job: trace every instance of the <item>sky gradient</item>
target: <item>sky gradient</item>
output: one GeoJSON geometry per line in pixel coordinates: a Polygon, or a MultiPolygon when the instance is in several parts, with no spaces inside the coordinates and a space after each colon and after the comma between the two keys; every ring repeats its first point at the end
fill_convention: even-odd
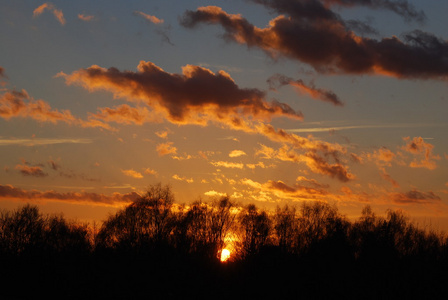
{"type": "Polygon", "coordinates": [[[341,0],[161,1],[6,1],[0,4],[0,163],[0,208],[10,209],[26,202],[37,204],[46,212],[61,212],[69,217],[87,221],[104,220],[108,214],[137,198],[150,184],[170,184],[179,203],[227,195],[243,205],[250,203],[269,209],[285,205],[299,205],[304,201],[324,201],[336,204],[341,212],[349,217],[357,217],[367,203],[380,215],[387,209],[400,209],[423,225],[448,231],[448,120],[447,116],[448,42],[446,16],[448,1],[341,0]]]}

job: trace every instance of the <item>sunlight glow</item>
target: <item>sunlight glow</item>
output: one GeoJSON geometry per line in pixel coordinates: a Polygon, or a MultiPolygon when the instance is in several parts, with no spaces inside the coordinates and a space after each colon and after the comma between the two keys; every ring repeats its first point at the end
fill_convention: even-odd
{"type": "Polygon", "coordinates": [[[222,249],[221,254],[221,259],[220,257],[221,262],[226,262],[230,257],[230,251],[227,249],[222,249]]]}

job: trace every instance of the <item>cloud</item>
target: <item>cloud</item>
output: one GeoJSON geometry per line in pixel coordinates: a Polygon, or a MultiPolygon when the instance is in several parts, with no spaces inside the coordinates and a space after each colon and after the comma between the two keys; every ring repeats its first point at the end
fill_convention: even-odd
{"type": "Polygon", "coordinates": [[[173,133],[171,131],[167,129],[167,130],[155,132],[155,133],[159,138],[166,139],[168,136],[168,134],[173,133]]]}
{"type": "Polygon", "coordinates": [[[227,193],[224,193],[218,192],[214,190],[211,190],[204,193],[204,195],[211,197],[226,197],[227,195],[227,193]]]}
{"type": "Polygon", "coordinates": [[[246,164],[246,167],[250,169],[256,169],[254,168],[258,167],[263,169],[271,167],[275,167],[276,166],[272,164],[268,166],[267,166],[262,162],[261,161],[256,164],[246,164]]]}
{"type": "Polygon", "coordinates": [[[247,155],[244,151],[240,150],[233,150],[229,153],[229,157],[235,158],[233,157],[238,157],[242,156],[247,155]]]}
{"type": "Polygon", "coordinates": [[[241,180],[242,184],[252,187],[260,192],[265,193],[263,198],[270,199],[271,197],[266,197],[266,193],[271,194],[276,197],[282,199],[289,199],[297,201],[300,200],[314,200],[319,199],[328,194],[324,189],[302,186],[304,185],[297,184],[293,186],[290,186],[281,181],[277,181],[269,180],[264,183],[260,183],[246,178],[241,180]]]}
{"type": "Polygon", "coordinates": [[[286,132],[304,133],[323,132],[327,132],[336,130],[339,131],[343,130],[360,129],[377,129],[400,128],[415,128],[439,126],[440,125],[434,124],[410,123],[402,123],[400,124],[384,124],[378,125],[380,124],[360,125],[341,126],[327,127],[303,128],[291,129],[287,129],[286,132]]]}
{"type": "Polygon", "coordinates": [[[26,176],[39,177],[44,177],[48,176],[48,174],[44,172],[41,166],[28,166],[26,163],[22,165],[20,164],[19,164],[15,166],[15,169],[19,171],[22,175],[26,176]]]}
{"type": "Polygon", "coordinates": [[[48,163],[48,164],[51,168],[52,169],[56,171],[61,168],[60,164],[59,164],[53,160],[49,160],[48,163]]]}
{"type": "Polygon", "coordinates": [[[0,199],[12,199],[30,201],[39,201],[44,200],[61,201],[76,202],[74,203],[84,202],[98,204],[116,205],[127,204],[140,198],[140,195],[134,192],[125,194],[115,193],[109,196],[103,194],[82,192],[76,192],[62,193],[54,191],[23,190],[23,189],[15,187],[11,185],[0,185],[0,199]]]}
{"type": "Polygon", "coordinates": [[[387,166],[391,166],[391,163],[395,160],[396,156],[397,155],[390,150],[390,149],[383,147],[381,148],[372,152],[374,153],[364,153],[364,156],[369,160],[374,162],[377,166],[382,167],[387,166]]]}
{"type": "Polygon", "coordinates": [[[94,15],[90,15],[78,14],[78,19],[80,19],[80,20],[88,22],[93,20],[95,17],[94,15]]]}
{"type": "Polygon", "coordinates": [[[160,156],[164,156],[170,154],[176,154],[177,152],[177,148],[172,146],[173,143],[172,142],[168,142],[166,143],[162,143],[157,145],[156,149],[159,155],[160,156]]]}
{"type": "Polygon", "coordinates": [[[435,194],[431,191],[427,192],[423,192],[413,189],[415,190],[410,191],[406,193],[398,193],[392,194],[392,198],[395,203],[400,204],[427,204],[441,201],[441,198],[435,194]]]}
{"type": "Polygon", "coordinates": [[[135,108],[125,104],[111,108],[107,107],[99,108],[97,114],[90,114],[90,119],[99,119],[105,122],[113,122],[130,125],[130,124],[141,125],[147,122],[157,123],[162,121],[162,119],[159,113],[153,111],[149,111],[146,107],[139,107],[135,108]]]}
{"type": "Polygon", "coordinates": [[[404,78],[417,78],[421,79],[434,78],[444,79],[448,77],[448,42],[429,33],[417,30],[404,35],[402,40],[395,36],[378,39],[365,38],[358,36],[348,28],[340,16],[318,1],[267,1],[260,0],[259,2],[281,14],[269,22],[269,26],[265,28],[256,27],[240,15],[230,14],[215,6],[201,7],[194,11],[187,10],[181,19],[180,23],[187,28],[192,28],[201,23],[221,25],[225,31],[224,38],[245,45],[262,49],[272,57],[286,57],[297,60],[310,65],[319,72],[326,73],[357,74],[379,74],[404,78]]]}
{"type": "Polygon", "coordinates": [[[351,7],[354,6],[368,6],[375,9],[382,9],[389,10],[403,17],[407,21],[416,21],[422,23],[426,20],[426,15],[422,10],[418,11],[412,4],[405,0],[400,0],[396,1],[390,0],[330,0],[323,0],[322,2],[327,5],[335,5],[351,7]]]}
{"type": "Polygon", "coordinates": [[[0,86],[5,86],[7,84],[5,79],[9,78],[6,75],[5,70],[4,68],[0,66],[0,86]]]}
{"type": "Polygon", "coordinates": [[[315,173],[325,175],[343,182],[347,182],[356,178],[356,176],[350,172],[348,167],[340,162],[338,156],[341,152],[335,149],[330,151],[331,148],[322,148],[323,152],[323,156],[318,153],[319,147],[312,148],[304,154],[300,154],[285,145],[277,150],[263,145],[260,149],[256,151],[256,155],[263,155],[263,158],[270,159],[278,159],[282,161],[287,161],[301,163],[301,162],[305,163],[310,170],[315,173]],[[329,157],[331,157],[335,160],[334,164],[328,161],[329,157]]]}
{"type": "Polygon", "coordinates": [[[209,162],[213,165],[217,167],[234,168],[238,169],[242,169],[244,168],[244,164],[242,163],[237,163],[222,161],[217,161],[213,162],[209,162]]]}
{"type": "Polygon", "coordinates": [[[402,139],[407,142],[406,146],[403,146],[402,149],[417,156],[422,158],[419,160],[415,159],[411,162],[409,166],[413,168],[425,168],[431,170],[437,169],[437,163],[433,160],[439,160],[440,156],[432,153],[434,147],[431,143],[426,143],[422,137],[414,137],[411,141],[410,137],[406,137],[402,139]]]}
{"type": "Polygon", "coordinates": [[[58,144],[89,144],[94,141],[90,139],[81,139],[59,138],[36,138],[28,139],[12,138],[9,139],[0,139],[0,146],[18,145],[21,146],[29,146],[27,147],[34,146],[49,145],[58,144]]]}
{"type": "Polygon", "coordinates": [[[194,179],[193,178],[181,177],[179,175],[175,174],[171,177],[174,179],[180,181],[184,181],[188,183],[193,183],[194,181],[194,179]]]}
{"type": "Polygon", "coordinates": [[[384,168],[381,169],[382,173],[381,171],[381,176],[387,181],[391,183],[394,188],[398,188],[400,187],[399,183],[395,180],[386,172],[384,168]]]}
{"type": "Polygon", "coordinates": [[[75,123],[76,119],[69,110],[64,110],[60,111],[56,109],[52,109],[48,103],[42,100],[35,100],[31,97],[28,94],[25,90],[20,91],[16,91],[8,91],[0,95],[0,117],[8,120],[15,117],[20,117],[24,118],[28,117],[41,122],[49,122],[55,124],[59,122],[64,122],[70,124],[75,123]]]}
{"type": "Polygon", "coordinates": [[[156,24],[160,24],[164,23],[164,20],[148,14],[138,11],[134,11],[134,15],[143,17],[146,20],[152,23],[156,24]]]}
{"type": "Polygon", "coordinates": [[[275,74],[267,80],[268,83],[271,89],[276,89],[282,86],[286,85],[290,85],[294,87],[302,93],[307,94],[313,98],[322,101],[331,103],[336,106],[342,106],[344,105],[339,98],[334,92],[327,90],[316,88],[313,84],[307,85],[301,80],[294,80],[291,78],[279,74],[275,74]]]}
{"type": "Polygon", "coordinates": [[[29,95],[25,90],[20,91],[10,90],[5,90],[7,91],[0,95],[0,117],[6,120],[9,120],[13,118],[30,118],[42,123],[49,123],[56,124],[61,122],[73,125],[77,125],[86,128],[93,128],[97,127],[112,131],[116,130],[109,125],[99,120],[92,119],[92,116],[88,120],[84,120],[74,117],[69,110],[64,110],[52,109],[50,105],[45,101],[40,99],[36,100],[29,95]]]}
{"type": "Polygon", "coordinates": [[[144,171],[145,174],[152,175],[157,175],[157,171],[154,170],[149,168],[146,168],[144,171]]]}
{"type": "Polygon", "coordinates": [[[143,178],[143,175],[139,172],[132,170],[134,169],[130,169],[128,170],[121,170],[122,173],[127,176],[134,178],[139,179],[143,178]]]}
{"type": "Polygon", "coordinates": [[[47,10],[51,11],[57,20],[58,20],[61,25],[65,25],[66,21],[63,14],[62,10],[56,8],[53,3],[47,2],[37,7],[33,12],[33,17],[36,17],[40,15],[46,10],[47,10]]]}
{"type": "Polygon", "coordinates": [[[163,114],[170,122],[178,124],[197,124],[204,125],[210,121],[224,123],[230,123],[229,126],[239,126],[241,121],[240,117],[248,117],[259,120],[269,120],[273,117],[287,117],[295,119],[302,119],[301,113],[295,111],[287,104],[276,102],[269,103],[264,99],[265,93],[257,89],[240,88],[233,80],[228,73],[221,71],[214,73],[206,68],[190,65],[184,66],[182,74],[176,74],[168,73],[151,62],[140,61],[137,72],[127,71],[120,71],[115,68],[105,69],[95,65],[88,68],[76,71],[69,75],[61,73],[57,76],[65,78],[67,84],[79,84],[90,91],[105,90],[111,92],[118,98],[124,98],[130,101],[142,101],[154,110],[163,114]]]}

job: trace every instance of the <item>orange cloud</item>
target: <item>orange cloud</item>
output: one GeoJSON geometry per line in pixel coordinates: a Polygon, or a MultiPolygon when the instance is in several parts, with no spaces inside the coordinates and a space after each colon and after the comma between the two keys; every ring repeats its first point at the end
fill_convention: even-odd
{"type": "Polygon", "coordinates": [[[139,179],[143,178],[143,175],[139,172],[132,170],[134,169],[130,169],[128,170],[121,170],[121,172],[125,175],[130,177],[139,179]]]}
{"type": "Polygon", "coordinates": [[[222,161],[217,161],[215,162],[209,162],[213,165],[217,167],[233,168],[242,169],[244,168],[244,164],[242,163],[237,163],[222,161]]]}
{"type": "Polygon", "coordinates": [[[312,149],[304,154],[300,154],[285,145],[277,150],[264,146],[260,150],[255,153],[258,155],[263,155],[267,158],[271,159],[274,158],[282,161],[299,162],[297,163],[304,162],[310,170],[316,173],[328,176],[339,180],[345,182],[355,179],[355,175],[349,172],[348,167],[342,164],[339,160],[336,153],[332,152],[324,152],[324,156],[319,155],[316,149],[312,149]],[[327,159],[327,155],[334,155],[335,163],[330,163],[327,159]]]}
{"type": "Polygon", "coordinates": [[[240,150],[233,150],[229,153],[229,157],[235,158],[233,157],[238,157],[246,155],[246,153],[244,151],[240,150]]]}
{"type": "MultiPolygon", "coordinates": [[[[261,192],[271,194],[276,197],[282,199],[301,200],[305,200],[320,199],[324,196],[328,194],[324,189],[309,187],[297,184],[293,186],[290,186],[281,181],[277,181],[269,180],[267,182],[263,183],[256,182],[250,179],[244,178],[246,179],[241,180],[242,184],[249,186],[261,192]]],[[[266,199],[271,198],[268,196],[266,199]]],[[[267,196],[265,193],[264,196],[267,196]]]]}
{"type": "Polygon", "coordinates": [[[320,100],[322,101],[331,103],[336,106],[343,106],[343,104],[337,95],[333,92],[328,90],[316,88],[314,85],[307,85],[301,80],[294,80],[288,77],[278,74],[277,74],[268,79],[268,82],[271,89],[275,89],[282,86],[286,85],[290,85],[294,87],[302,93],[307,94],[314,99],[320,100]]]}
{"type": "Polygon", "coordinates": [[[23,190],[23,189],[15,187],[11,185],[0,185],[0,199],[6,199],[29,200],[38,200],[65,201],[78,203],[83,202],[106,205],[120,205],[129,203],[138,199],[140,195],[134,192],[125,194],[115,193],[109,196],[103,194],[82,192],[76,192],[62,193],[54,191],[23,190]]]}
{"type": "Polygon", "coordinates": [[[281,56],[291,58],[310,65],[320,72],[359,74],[379,74],[404,78],[448,78],[448,62],[445,55],[448,42],[429,33],[417,30],[403,35],[403,41],[395,36],[383,38],[378,40],[358,36],[347,26],[342,17],[318,1],[283,1],[265,1],[253,0],[279,12],[279,16],[269,22],[269,26],[265,28],[256,27],[240,15],[230,14],[215,6],[200,7],[195,11],[186,11],[181,19],[181,24],[190,29],[202,23],[221,25],[225,32],[223,36],[226,40],[232,40],[241,44],[262,49],[269,55],[275,58],[281,56]]]}
{"type": "Polygon", "coordinates": [[[144,171],[145,174],[152,175],[156,175],[157,173],[158,172],[149,168],[146,168],[144,171]]]}
{"type": "Polygon", "coordinates": [[[55,124],[58,122],[63,122],[71,124],[75,122],[76,118],[67,110],[57,111],[59,110],[53,110],[48,103],[42,100],[35,100],[29,96],[25,89],[21,91],[8,91],[0,96],[0,117],[1,117],[7,120],[14,117],[23,117],[21,118],[29,117],[40,122],[49,122],[55,124]]]}
{"type": "Polygon", "coordinates": [[[184,66],[182,74],[175,74],[167,73],[161,68],[150,62],[140,61],[137,72],[121,71],[115,68],[105,69],[95,65],[88,68],[76,71],[69,75],[61,73],[57,76],[65,78],[67,84],[79,84],[90,91],[105,90],[113,93],[115,97],[124,98],[130,101],[143,101],[154,110],[163,114],[170,122],[178,124],[199,124],[204,125],[211,121],[221,123],[231,123],[235,126],[239,125],[241,115],[253,119],[264,120],[282,116],[297,119],[302,119],[301,113],[295,111],[286,104],[277,102],[267,103],[264,98],[265,93],[257,89],[242,89],[235,83],[228,73],[220,71],[216,74],[205,68],[190,65],[184,66]]]}
{"type": "Polygon", "coordinates": [[[431,191],[426,193],[427,192],[422,192],[417,190],[413,190],[406,193],[398,193],[392,194],[392,198],[395,203],[400,204],[428,204],[438,202],[442,201],[440,200],[442,199],[431,191]]]}
{"type": "Polygon", "coordinates": [[[426,143],[422,137],[415,137],[411,140],[408,136],[402,139],[408,143],[403,148],[403,150],[423,158],[420,161],[416,159],[410,163],[409,167],[416,168],[426,168],[430,170],[437,168],[437,163],[433,160],[439,160],[440,156],[432,153],[434,147],[431,143],[426,143]]]}
{"type": "Polygon", "coordinates": [[[27,164],[21,165],[19,164],[15,166],[15,169],[20,171],[19,172],[23,175],[28,176],[39,177],[43,177],[48,176],[48,174],[43,172],[43,169],[39,166],[28,166],[27,164]]]}
{"type": "Polygon", "coordinates": [[[143,18],[152,23],[157,24],[161,24],[165,21],[162,19],[160,19],[154,16],[138,11],[134,11],[134,15],[143,17],[143,18]]]}
{"type": "Polygon", "coordinates": [[[394,160],[396,158],[396,154],[391,151],[390,149],[382,147],[378,151],[374,149],[373,153],[367,153],[365,154],[366,158],[374,162],[377,166],[382,167],[387,166],[391,166],[391,164],[394,160]]]}
{"type": "Polygon", "coordinates": [[[214,190],[211,190],[204,193],[204,195],[211,197],[224,197],[228,195],[225,193],[218,192],[214,190]]]}
{"type": "Polygon", "coordinates": [[[150,122],[154,123],[157,122],[161,122],[162,120],[161,116],[157,112],[151,111],[151,112],[145,107],[139,107],[135,108],[125,104],[111,108],[106,107],[102,108],[98,108],[99,112],[95,114],[90,114],[90,119],[94,118],[99,119],[106,122],[114,122],[124,124],[131,124],[142,125],[143,123],[150,122]]]}
{"type": "Polygon", "coordinates": [[[95,18],[93,17],[95,16],[91,15],[78,14],[78,19],[80,19],[80,20],[88,22],[93,20],[95,18]]]}
{"type": "Polygon", "coordinates": [[[159,155],[160,156],[164,156],[170,154],[176,154],[177,152],[177,148],[172,146],[173,143],[172,142],[168,142],[166,143],[162,143],[157,145],[156,149],[159,155]]]}
{"type": "Polygon", "coordinates": [[[384,168],[381,168],[381,176],[387,181],[391,183],[393,187],[397,188],[401,187],[400,186],[397,181],[392,178],[385,170],[384,168]]]}
{"type": "Polygon", "coordinates": [[[46,10],[48,10],[52,12],[55,17],[59,22],[61,25],[65,25],[66,21],[63,14],[62,10],[58,9],[51,3],[47,2],[48,3],[45,3],[36,8],[33,12],[33,17],[36,17],[40,15],[46,10]]]}
{"type": "Polygon", "coordinates": [[[184,181],[188,183],[193,183],[194,181],[194,179],[192,178],[180,177],[179,175],[175,174],[171,177],[174,179],[180,181],[184,181]]]}

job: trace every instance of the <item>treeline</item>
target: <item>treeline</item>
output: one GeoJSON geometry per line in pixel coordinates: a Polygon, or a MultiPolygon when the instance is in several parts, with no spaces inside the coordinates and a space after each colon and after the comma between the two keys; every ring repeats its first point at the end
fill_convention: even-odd
{"type": "Polygon", "coordinates": [[[352,222],[338,212],[337,207],[321,202],[305,203],[299,207],[280,206],[273,212],[262,210],[253,205],[239,206],[226,196],[209,203],[198,201],[188,205],[176,205],[170,187],[158,184],[149,188],[144,196],[107,218],[99,228],[66,220],[63,216],[41,214],[36,206],[26,205],[14,211],[0,212],[0,287],[0,296],[14,298],[40,295],[69,298],[135,297],[145,295],[166,298],[183,296],[224,298],[234,295],[263,298],[267,297],[332,298],[373,298],[411,297],[438,298],[448,295],[448,240],[444,234],[419,228],[399,211],[388,211],[385,217],[377,216],[368,205],[363,210],[360,218],[352,222]],[[225,248],[230,251],[230,259],[225,263],[220,263],[220,253],[225,248]]]}

